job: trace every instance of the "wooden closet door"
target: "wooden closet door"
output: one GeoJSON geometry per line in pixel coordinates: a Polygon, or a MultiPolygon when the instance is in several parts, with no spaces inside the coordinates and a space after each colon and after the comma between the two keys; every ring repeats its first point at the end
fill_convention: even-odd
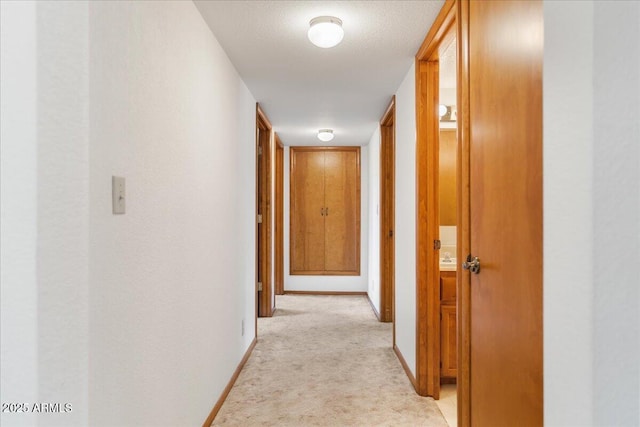
{"type": "Polygon", "coordinates": [[[325,204],[326,208],[325,223],[325,273],[330,274],[358,275],[360,268],[360,181],[359,148],[350,147],[333,149],[325,151],[325,204]]]}
{"type": "Polygon", "coordinates": [[[323,210],[325,206],[324,197],[324,152],[291,148],[291,202],[291,263],[290,270],[291,274],[322,274],[325,268],[325,235],[323,210]]]}

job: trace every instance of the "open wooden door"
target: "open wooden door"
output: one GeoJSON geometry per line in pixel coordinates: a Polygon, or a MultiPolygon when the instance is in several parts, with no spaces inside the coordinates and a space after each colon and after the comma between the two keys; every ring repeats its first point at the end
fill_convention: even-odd
{"type": "Polygon", "coordinates": [[[271,179],[272,125],[258,104],[256,108],[256,218],[256,286],[257,316],[262,317],[269,317],[273,315],[273,292],[271,264],[272,256],[271,198],[272,192],[271,179]]]}
{"type": "Polygon", "coordinates": [[[380,155],[380,314],[380,322],[394,322],[394,291],[395,269],[395,239],[394,235],[395,223],[395,95],[392,99],[380,123],[381,136],[380,155]]]}
{"type": "Polygon", "coordinates": [[[463,323],[462,339],[467,342],[461,363],[468,363],[469,413],[463,416],[461,425],[494,426],[543,426],[542,221],[542,93],[543,15],[542,1],[518,1],[463,1],[460,5],[460,52],[463,57],[463,78],[466,82],[461,95],[468,119],[463,129],[463,158],[462,192],[466,191],[465,218],[460,245],[467,247],[472,259],[479,257],[479,272],[464,271],[462,286],[468,290],[465,306],[470,316],[463,323]]]}

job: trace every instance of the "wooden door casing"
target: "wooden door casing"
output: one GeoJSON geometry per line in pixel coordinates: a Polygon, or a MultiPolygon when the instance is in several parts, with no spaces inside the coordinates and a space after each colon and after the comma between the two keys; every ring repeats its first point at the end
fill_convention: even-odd
{"type": "Polygon", "coordinates": [[[290,156],[291,169],[290,190],[291,198],[290,215],[290,275],[360,275],[360,147],[291,147],[290,156]]]}
{"type": "Polygon", "coordinates": [[[542,74],[543,30],[542,1],[523,1],[513,2],[469,2],[468,41],[469,69],[470,177],[470,236],[471,254],[480,258],[481,269],[479,274],[471,274],[470,284],[471,300],[470,347],[471,423],[475,425],[512,426],[539,426],[543,424],[542,317],[542,74]]]}
{"type": "Polygon", "coordinates": [[[415,387],[418,394],[439,399],[440,389],[440,286],[439,255],[438,242],[440,237],[439,200],[439,178],[438,174],[440,122],[438,113],[439,101],[439,56],[450,44],[456,36],[456,0],[446,0],[416,56],[416,202],[416,382],[415,387]]]}

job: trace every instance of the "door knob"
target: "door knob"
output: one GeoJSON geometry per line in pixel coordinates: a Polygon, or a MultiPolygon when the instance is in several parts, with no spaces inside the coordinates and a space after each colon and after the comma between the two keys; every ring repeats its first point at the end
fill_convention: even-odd
{"type": "Polygon", "coordinates": [[[475,274],[479,274],[480,270],[480,261],[478,257],[473,257],[473,259],[471,254],[469,254],[466,260],[462,265],[465,270],[469,270],[470,272],[475,274]]]}

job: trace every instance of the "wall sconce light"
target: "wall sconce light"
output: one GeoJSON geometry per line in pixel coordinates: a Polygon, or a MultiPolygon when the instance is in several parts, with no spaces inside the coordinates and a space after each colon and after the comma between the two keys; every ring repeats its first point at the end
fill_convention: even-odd
{"type": "Polygon", "coordinates": [[[440,122],[455,122],[457,119],[457,110],[455,105],[446,105],[440,104],[438,108],[440,122]]]}

